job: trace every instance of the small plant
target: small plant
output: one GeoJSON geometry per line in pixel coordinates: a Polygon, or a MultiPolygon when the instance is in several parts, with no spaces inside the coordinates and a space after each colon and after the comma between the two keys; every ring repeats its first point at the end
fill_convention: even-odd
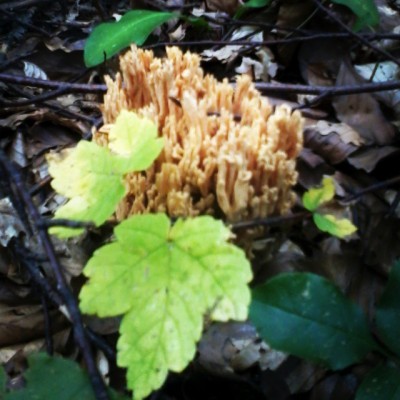
{"type": "Polygon", "coordinates": [[[397,367],[400,355],[398,336],[400,332],[400,300],[398,294],[400,290],[400,261],[392,267],[387,286],[376,308],[375,323],[378,337],[386,348],[376,342],[369,330],[367,319],[360,308],[351,302],[329,281],[317,275],[309,273],[289,273],[278,275],[252,291],[252,303],[250,309],[250,319],[255,324],[264,340],[274,348],[306,359],[334,370],[342,369],[359,362],[371,351],[380,352],[388,361],[372,370],[365,378],[358,390],[356,400],[398,399],[400,391],[400,369],[397,367]]]}
{"type": "MultiPolygon", "coordinates": [[[[73,149],[68,149],[60,153],[52,153],[47,156],[50,174],[53,178],[52,185],[57,192],[67,197],[69,201],[55,212],[55,218],[68,218],[73,220],[93,222],[98,226],[104,223],[113,213],[117,205],[125,194],[124,177],[128,172],[141,171],[149,167],[162,150],[163,144],[163,138],[157,138],[157,129],[154,123],[146,119],[140,119],[136,114],[124,110],[120,114],[115,124],[109,132],[109,149],[102,147],[94,142],[82,141],[73,149]]],[[[64,238],[81,234],[83,230],[61,228],[53,228],[50,232],[64,238]]]]}
{"type": "MultiPolygon", "coordinates": [[[[86,42],[84,50],[84,59],[86,67],[93,67],[107,60],[132,44],[142,45],[153,31],[162,24],[174,18],[180,18],[194,25],[207,26],[207,23],[201,18],[183,16],[178,13],[143,10],[131,10],[122,16],[119,21],[102,23],[95,27],[86,42]]],[[[356,15],[356,19],[353,29],[357,31],[363,28],[376,25],[379,21],[379,16],[377,8],[373,0],[332,0],[333,3],[341,4],[347,6],[356,15]]],[[[247,11],[256,8],[267,7],[271,2],[271,0],[250,0],[241,4],[236,13],[236,17],[239,18],[247,11]]]]}
{"type": "Polygon", "coordinates": [[[351,221],[346,218],[338,218],[334,215],[329,213],[329,211],[323,209],[332,200],[335,194],[335,189],[333,181],[331,177],[324,177],[321,188],[310,188],[303,196],[302,200],[305,208],[312,213],[313,220],[317,227],[322,231],[338,237],[343,238],[355,232],[357,228],[353,225],[351,221]]]}
{"type": "MultiPolygon", "coordinates": [[[[230,230],[221,223],[208,215],[185,220],[180,219],[172,226],[166,214],[135,215],[120,223],[114,230],[115,238],[112,242],[98,249],[85,267],[84,274],[90,278],[80,293],[81,311],[103,317],[122,315],[117,352],[117,364],[127,368],[128,387],[134,390],[135,399],[141,399],[162,385],[169,369],[176,372],[182,371],[194,356],[197,342],[202,332],[204,315],[208,312],[211,321],[246,320],[250,301],[250,292],[247,285],[252,277],[250,265],[242,250],[227,241],[232,237],[230,230]]],[[[110,216],[125,193],[123,178],[126,173],[143,169],[149,166],[160,152],[162,140],[156,138],[156,127],[152,122],[138,117],[132,112],[123,111],[109,133],[109,148],[104,148],[94,143],[81,142],[73,149],[65,151],[60,155],[48,157],[50,172],[54,178],[52,186],[70,199],[54,216],[76,220],[93,221],[99,226],[110,216]]],[[[64,238],[81,232],[66,228],[56,228],[53,232],[64,238]]]]}

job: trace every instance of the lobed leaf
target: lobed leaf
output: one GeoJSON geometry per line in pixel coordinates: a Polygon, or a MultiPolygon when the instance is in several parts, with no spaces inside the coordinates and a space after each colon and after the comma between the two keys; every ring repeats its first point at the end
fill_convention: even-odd
{"type": "Polygon", "coordinates": [[[357,391],[355,400],[400,400],[400,369],[386,366],[381,366],[372,370],[364,379],[357,391]]]}
{"type": "Polygon", "coordinates": [[[261,337],[274,348],[324,365],[335,370],[340,369],[359,361],[370,351],[376,349],[376,345],[370,334],[367,319],[359,307],[352,303],[329,281],[317,275],[309,273],[285,273],[270,279],[267,283],[252,290],[253,298],[250,309],[250,319],[258,329],[261,337]]]}
{"type": "Polygon", "coordinates": [[[400,329],[400,300],[399,296],[400,290],[400,262],[398,261],[392,268],[389,277],[387,285],[377,305],[375,318],[378,331],[378,335],[385,344],[400,357],[400,345],[399,341],[400,329]]]}
{"type": "Polygon", "coordinates": [[[164,382],[169,369],[176,372],[182,371],[196,353],[195,345],[201,336],[204,314],[209,311],[213,319],[223,321],[230,319],[243,320],[247,317],[250,294],[247,284],[251,278],[251,268],[242,250],[227,242],[231,233],[221,222],[207,216],[177,221],[173,227],[165,214],[134,215],[115,228],[116,240],[96,251],[84,270],[84,274],[90,278],[80,293],[80,305],[83,312],[105,316],[123,315],[118,346],[118,365],[128,368],[127,374],[128,386],[134,390],[135,398],[142,399],[164,382]]]}
{"type": "MultiPolygon", "coordinates": [[[[110,146],[116,154],[111,153],[108,149],[100,146],[93,142],[82,141],[74,148],[65,150],[60,153],[47,154],[49,173],[53,177],[52,186],[56,191],[70,200],[55,212],[55,218],[65,218],[73,220],[93,222],[98,226],[105,222],[115,210],[116,206],[125,194],[124,176],[129,172],[142,170],[148,168],[161,151],[163,144],[163,140],[157,137],[157,131],[155,126],[151,121],[139,118],[136,114],[124,110],[118,117],[110,133],[110,146]]],[[[59,227],[51,228],[50,232],[61,237],[68,237],[80,234],[84,230],[59,227]]]]}
{"type": "Polygon", "coordinates": [[[321,231],[326,232],[336,237],[343,238],[354,233],[357,229],[352,222],[348,219],[337,219],[334,215],[326,214],[320,214],[315,212],[313,215],[313,219],[315,224],[321,231]]]}
{"type": "Polygon", "coordinates": [[[133,43],[140,46],[144,43],[153,30],[165,22],[177,16],[176,13],[152,11],[148,10],[133,10],[126,13],[119,21],[115,22],[102,23],[93,30],[86,42],[84,50],[84,59],[86,67],[92,67],[102,63],[133,43]]]}
{"type": "Polygon", "coordinates": [[[353,27],[354,30],[357,31],[363,28],[376,25],[379,23],[379,13],[376,5],[374,0],[330,0],[334,3],[344,5],[351,9],[352,11],[357,17],[356,21],[353,27]]]}
{"type": "Polygon", "coordinates": [[[312,212],[316,210],[319,206],[330,201],[334,197],[335,193],[335,189],[332,177],[325,177],[322,182],[322,188],[311,188],[304,194],[302,199],[304,207],[308,210],[312,212]]]}

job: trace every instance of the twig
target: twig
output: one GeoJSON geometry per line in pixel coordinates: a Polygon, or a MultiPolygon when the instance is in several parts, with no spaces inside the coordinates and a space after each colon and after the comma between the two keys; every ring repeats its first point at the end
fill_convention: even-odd
{"type": "Polygon", "coordinates": [[[232,230],[237,230],[246,229],[259,226],[271,226],[280,225],[287,222],[295,222],[309,218],[312,216],[312,213],[307,211],[303,212],[300,212],[292,214],[282,216],[270,217],[239,222],[231,224],[232,230]]]}
{"type": "MultiPolygon", "coordinates": [[[[93,124],[94,119],[86,115],[69,110],[59,105],[54,103],[44,102],[43,105],[48,108],[53,110],[66,117],[71,119],[75,119],[79,120],[93,124]]],[[[33,104],[36,97],[24,91],[19,89],[14,85],[9,85],[12,86],[15,92],[21,96],[31,99],[26,102],[29,103],[33,100],[33,104]]],[[[22,105],[20,104],[25,102],[23,101],[17,102],[17,103],[5,101],[6,100],[0,98],[0,103],[4,108],[19,107],[22,105]]]]}
{"type": "Polygon", "coordinates": [[[324,95],[324,97],[339,96],[352,94],[367,93],[394,90],[400,89],[400,81],[387,81],[389,82],[368,83],[357,85],[347,85],[331,87],[327,86],[314,86],[291,84],[270,83],[258,82],[254,83],[255,87],[262,92],[269,94],[272,93],[290,93],[294,94],[296,93],[320,95],[324,95]]]}
{"type": "MultiPolygon", "coordinates": [[[[39,266],[31,262],[32,257],[29,250],[25,249],[22,243],[18,243],[12,242],[12,248],[15,254],[19,255],[19,260],[23,266],[27,269],[32,279],[46,297],[55,305],[60,308],[65,306],[65,305],[60,295],[40,272],[39,266]]],[[[90,329],[86,327],[87,334],[92,343],[102,350],[110,362],[114,362],[116,358],[115,352],[113,350],[104,339],[90,329]]]]}
{"type": "Polygon", "coordinates": [[[15,75],[0,73],[0,81],[7,83],[13,83],[19,85],[24,85],[49,89],[59,89],[63,88],[66,92],[71,93],[102,93],[106,92],[107,88],[106,84],[87,84],[71,83],[58,81],[54,81],[31,78],[25,76],[15,75]]]}
{"type": "Polygon", "coordinates": [[[392,185],[400,182],[400,176],[396,176],[396,177],[377,183],[371,185],[343,199],[342,202],[350,202],[367,193],[386,188],[392,185]]]}
{"type": "Polygon", "coordinates": [[[96,366],[91,347],[84,328],[81,315],[75,298],[71,292],[63,275],[61,266],[56,256],[55,251],[47,230],[39,225],[41,217],[26,188],[20,173],[8,159],[3,150],[0,150],[0,163],[8,175],[8,179],[13,182],[16,191],[22,200],[35,227],[36,227],[39,239],[48,258],[56,278],[57,288],[66,306],[73,325],[73,329],[76,342],[79,346],[86,364],[93,389],[97,400],[107,400],[109,399],[104,382],[96,366]]]}
{"type": "Polygon", "coordinates": [[[316,6],[321,10],[344,29],[347,33],[355,38],[360,42],[371,49],[376,53],[381,55],[385,59],[389,59],[400,67],[400,61],[395,57],[383,49],[379,48],[370,42],[369,40],[355,32],[354,32],[344,23],[332,12],[326,7],[322,4],[320,0],[313,0],[316,6]]]}
{"type": "MultiPolygon", "coordinates": [[[[14,108],[33,104],[37,104],[59,97],[63,95],[67,92],[67,88],[61,88],[48,92],[44,93],[40,95],[31,97],[26,100],[18,101],[9,101],[0,98],[0,103],[5,107],[10,108],[14,108]]],[[[24,93],[24,97],[28,97],[28,93],[24,93]]]]}
{"type": "MultiPolygon", "coordinates": [[[[148,49],[160,47],[171,46],[187,47],[190,46],[238,46],[236,45],[253,47],[258,46],[268,46],[275,45],[307,42],[317,40],[317,39],[348,38],[352,36],[348,33],[336,33],[330,32],[328,33],[320,33],[313,35],[302,36],[279,39],[274,39],[259,41],[251,41],[242,39],[233,41],[228,39],[220,40],[203,40],[193,41],[175,42],[171,41],[165,42],[159,42],[152,44],[141,46],[144,48],[148,49]]],[[[400,34],[366,34],[363,36],[359,36],[364,38],[368,41],[384,39],[400,40],[400,34]]],[[[253,32],[248,35],[253,35],[253,32]]]]}
{"type": "MultiPolygon", "coordinates": [[[[327,96],[336,96],[372,92],[376,92],[400,89],[400,81],[389,81],[387,82],[382,82],[357,85],[348,85],[331,87],[325,86],[313,86],[293,84],[270,83],[258,82],[254,83],[256,88],[266,93],[292,93],[315,94],[317,95],[326,93],[327,96]]],[[[103,93],[107,91],[107,86],[102,84],[74,84],[57,81],[48,81],[0,73],[0,81],[17,84],[28,85],[35,87],[57,88],[64,87],[67,92],[103,93]]]]}
{"type": "Polygon", "coordinates": [[[47,228],[51,227],[58,226],[66,227],[74,229],[75,227],[76,229],[83,228],[91,228],[95,227],[95,224],[91,222],[83,221],[77,221],[66,219],[44,219],[42,217],[40,221],[39,221],[37,226],[41,228],[47,228]]]}
{"type": "Polygon", "coordinates": [[[46,350],[49,355],[53,355],[54,349],[54,345],[52,336],[51,331],[51,320],[50,318],[48,305],[46,297],[44,293],[41,293],[41,301],[43,310],[45,329],[45,336],[46,350]]]}

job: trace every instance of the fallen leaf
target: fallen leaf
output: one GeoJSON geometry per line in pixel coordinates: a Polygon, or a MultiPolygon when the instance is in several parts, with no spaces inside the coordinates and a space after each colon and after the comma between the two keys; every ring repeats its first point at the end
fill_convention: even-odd
{"type": "MultiPolygon", "coordinates": [[[[341,122],[345,122],[356,130],[363,138],[368,143],[376,143],[382,145],[391,143],[395,134],[394,127],[385,118],[380,108],[378,101],[371,94],[365,93],[337,97],[331,102],[335,109],[337,117],[341,122]]],[[[336,82],[336,86],[349,85],[358,85],[364,82],[357,74],[352,65],[348,62],[342,62],[336,82]]]]}

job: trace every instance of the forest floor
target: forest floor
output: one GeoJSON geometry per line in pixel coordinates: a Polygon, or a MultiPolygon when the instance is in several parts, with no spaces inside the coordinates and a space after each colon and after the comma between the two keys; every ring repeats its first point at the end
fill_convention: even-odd
{"type": "MultiPolygon", "coordinates": [[[[58,151],[73,146],[81,139],[90,139],[103,122],[101,110],[105,88],[104,74],[114,77],[118,69],[118,55],[89,70],[85,65],[83,54],[85,42],[94,26],[122,15],[132,8],[163,11],[176,11],[188,16],[203,17],[203,24],[192,24],[181,19],[172,19],[155,30],[142,47],[152,48],[160,58],[169,44],[200,55],[205,72],[234,83],[237,74],[250,74],[259,91],[275,106],[284,104],[301,111],[304,118],[304,147],[297,160],[298,181],[294,189],[298,199],[310,188],[318,187],[326,175],[333,178],[336,194],[332,207],[356,224],[357,232],[344,240],[319,231],[309,218],[304,218],[304,209],[299,199],[288,215],[262,220],[266,235],[256,243],[252,265],[258,283],[283,272],[305,271],[322,275],[338,286],[345,295],[360,306],[372,322],[376,304],[387,282],[390,271],[400,255],[400,169],[399,164],[400,88],[399,73],[400,6],[397,1],[375,0],[379,13],[379,24],[372,29],[351,30],[356,18],[348,7],[333,2],[274,0],[264,7],[247,9],[238,17],[239,2],[234,0],[186,1],[182,0],[90,1],[5,0],[0,2],[0,183],[0,363],[6,368],[8,389],[23,388],[27,355],[43,350],[84,363],[68,319],[42,291],[24,262],[32,259],[51,286],[57,278],[32,226],[35,211],[14,194],[23,187],[42,217],[50,217],[64,200],[51,189],[45,155],[52,150],[58,151]]],[[[162,388],[150,397],[157,400],[260,399],[297,399],[340,400],[353,399],[362,378],[374,363],[374,357],[340,371],[333,372],[297,358],[269,353],[274,361],[263,359],[264,350],[250,324],[229,323],[211,327],[202,337],[195,360],[181,373],[171,373],[162,388]],[[252,353],[251,364],[245,357],[252,353]]],[[[122,393],[127,392],[124,371],[115,365],[115,344],[117,339],[118,319],[84,319],[92,334],[93,349],[101,342],[96,362],[110,386],[122,393]]],[[[56,255],[75,294],[83,284],[82,269],[89,256],[111,230],[106,227],[69,242],[55,240],[56,255]]]]}

